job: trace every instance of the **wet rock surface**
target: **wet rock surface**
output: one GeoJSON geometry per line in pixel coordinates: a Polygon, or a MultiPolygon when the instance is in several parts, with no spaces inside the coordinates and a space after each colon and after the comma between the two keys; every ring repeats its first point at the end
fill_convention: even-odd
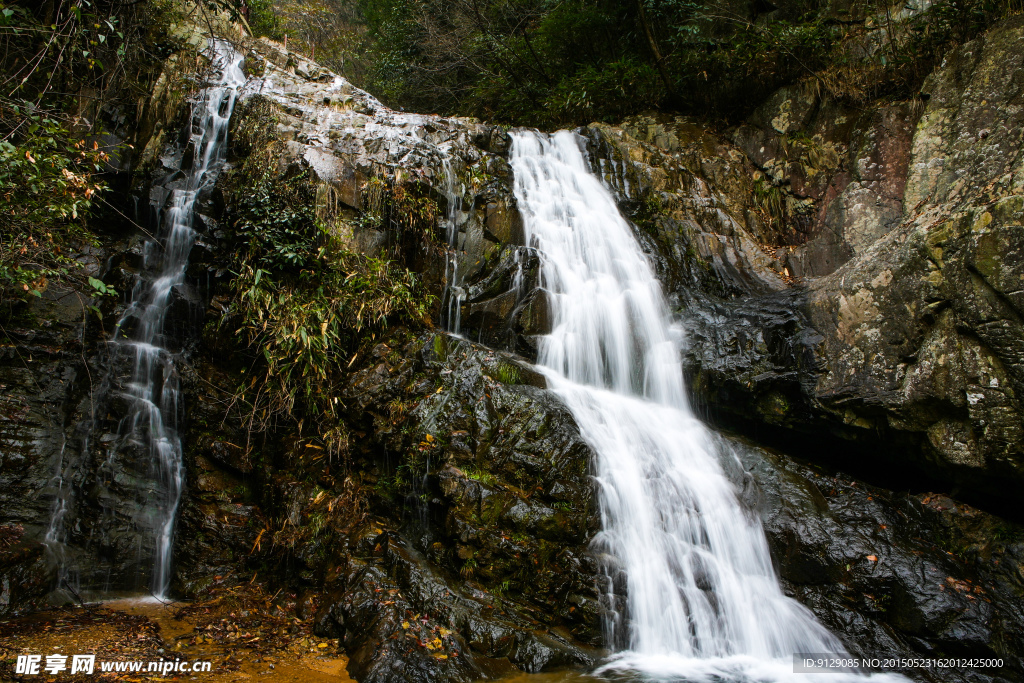
{"type": "Polygon", "coordinates": [[[77,337],[81,333],[82,311],[77,299],[45,297],[38,305],[53,318],[42,317],[45,328],[36,317],[26,317],[19,326],[5,325],[5,340],[0,368],[2,391],[0,414],[0,509],[4,510],[0,546],[0,613],[5,613],[41,597],[49,588],[50,578],[44,570],[39,577],[31,580],[28,574],[41,570],[43,550],[38,541],[46,534],[52,505],[44,495],[55,473],[64,440],[65,416],[62,410],[81,389],[79,382],[83,369],[76,354],[82,347],[77,337]]]}
{"type": "Polygon", "coordinates": [[[726,139],[683,119],[637,118],[620,129],[590,128],[592,162],[618,196],[673,295],[686,332],[687,371],[698,402],[714,417],[812,457],[818,437],[829,441],[832,462],[887,483],[933,482],[990,509],[1016,517],[1013,488],[1022,478],[1020,379],[1019,233],[1022,222],[1019,141],[1022,109],[1018,44],[1024,34],[1019,20],[1012,19],[951,53],[925,84],[921,100],[884,106],[856,116],[795,88],[783,89],[726,139]],[[785,206],[787,234],[773,233],[767,181],[785,206]],[[810,255],[830,254],[828,265],[810,255]]]}
{"type": "Polygon", "coordinates": [[[864,657],[1002,658],[1003,668],[904,669],[905,674],[922,681],[1014,681],[1024,676],[1024,610],[1020,609],[1024,586],[1024,529],[940,494],[904,494],[876,488],[841,474],[807,466],[782,455],[733,441],[735,460],[729,473],[744,492],[744,501],[762,517],[778,570],[788,593],[807,605],[855,654],[864,657]]]}
{"type": "MultiPolygon", "coordinates": [[[[3,364],[4,383],[3,444],[0,453],[0,487],[5,524],[17,525],[30,549],[30,570],[19,570],[26,581],[9,578],[9,586],[33,587],[15,601],[20,589],[11,588],[11,609],[26,599],[37,599],[57,586],[67,598],[114,583],[145,584],[146,569],[138,557],[146,552],[137,530],[147,516],[144,502],[153,485],[148,465],[131,460],[109,460],[108,450],[116,439],[121,402],[113,378],[127,369],[111,361],[109,316],[118,316],[120,307],[114,302],[101,300],[70,288],[54,285],[5,331],[9,342],[3,364]],[[51,539],[41,559],[36,552],[49,534],[51,539]],[[67,571],[57,574],[54,567],[59,558],[67,571]],[[107,314],[106,326],[94,311],[107,314]]],[[[111,251],[92,254],[117,265],[125,242],[117,243],[113,234],[111,251]]]]}
{"type": "Polygon", "coordinates": [[[704,126],[684,120],[658,124],[641,119],[627,122],[622,129],[597,124],[582,130],[593,169],[617,195],[627,216],[640,227],[641,238],[657,260],[658,274],[668,290],[689,299],[688,292],[719,297],[761,294],[786,288],[782,265],[760,245],[767,239],[749,200],[752,189],[753,164],[740,152],[704,126]],[[654,142],[650,144],[632,136],[643,135],[654,142]]]}
{"type": "MultiPolygon", "coordinates": [[[[296,591],[318,596],[317,629],[321,635],[338,637],[350,656],[349,672],[361,681],[476,680],[485,675],[592,665],[600,655],[600,615],[595,586],[596,567],[587,545],[597,526],[587,448],[568,413],[543,388],[543,378],[520,358],[440,333],[414,337],[398,331],[354,366],[342,397],[358,441],[344,469],[322,466],[311,470],[265,442],[252,470],[243,456],[245,434],[222,426],[210,434],[195,429],[195,445],[205,453],[189,467],[196,479],[181,521],[183,532],[176,548],[182,590],[193,592],[210,583],[212,572],[230,572],[242,565],[284,581],[296,591]],[[240,438],[243,446],[213,457],[217,445],[240,438]]],[[[205,406],[216,414],[213,389],[198,397],[198,426],[205,406]]]]}
{"type": "Polygon", "coordinates": [[[311,172],[323,198],[323,209],[332,214],[330,229],[344,247],[373,256],[386,251],[420,275],[438,301],[435,319],[444,329],[458,329],[468,337],[499,348],[529,350],[518,334],[524,328],[518,314],[536,295],[536,260],[524,245],[521,221],[512,191],[511,169],[506,159],[511,139],[501,128],[467,119],[449,118],[392,111],[340,77],[268,40],[247,42],[247,63],[251,78],[241,93],[239,112],[232,120],[236,155],[242,159],[251,151],[237,141],[259,128],[279,142],[271,160],[283,178],[299,169],[311,172]],[[435,203],[437,215],[426,215],[423,208],[401,207],[398,198],[383,216],[382,193],[393,187],[413,188],[435,203]],[[409,242],[420,223],[431,223],[422,244],[409,242]]]}
{"type": "MultiPolygon", "coordinates": [[[[364,446],[365,456],[375,461],[367,481],[405,511],[390,523],[394,531],[371,541],[379,568],[418,612],[430,614],[466,644],[465,656],[483,656],[485,671],[497,659],[529,672],[555,667],[582,666],[594,660],[593,646],[601,645],[599,614],[595,584],[596,566],[588,551],[588,540],[598,526],[589,476],[589,451],[564,408],[540,387],[544,380],[531,368],[513,356],[444,335],[430,335],[400,348],[376,347],[372,364],[353,375],[349,407],[357,421],[374,424],[375,440],[364,446]],[[380,410],[402,402],[414,403],[402,430],[395,429],[394,413],[380,410]],[[408,454],[389,464],[380,451],[408,454]]],[[[362,629],[347,616],[345,632],[362,639],[362,629]]]]}

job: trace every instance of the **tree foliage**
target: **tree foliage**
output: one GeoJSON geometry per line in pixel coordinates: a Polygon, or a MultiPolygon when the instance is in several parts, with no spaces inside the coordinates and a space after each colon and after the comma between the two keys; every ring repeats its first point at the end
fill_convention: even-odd
{"type": "MultiPolygon", "coordinates": [[[[149,94],[149,79],[168,55],[181,48],[166,33],[172,16],[185,5],[167,0],[19,0],[0,3],[0,207],[0,301],[9,303],[42,291],[52,279],[72,279],[86,285],[74,255],[97,239],[87,225],[115,174],[126,167],[130,149],[107,134],[110,127],[128,122],[138,111],[138,102],[149,94]]],[[[239,0],[204,0],[191,6],[196,12],[238,12],[239,0]]]]}
{"type": "Polygon", "coordinates": [[[807,0],[358,0],[368,27],[370,72],[363,85],[393,106],[475,116],[518,124],[556,126],[582,123],[597,119],[614,121],[626,115],[656,108],[729,118],[742,115],[780,86],[803,79],[835,96],[853,99],[911,93],[946,49],[976,35],[1003,15],[1021,10],[1021,0],[943,0],[915,9],[889,6],[884,0],[863,0],[825,4],[807,0]]]}
{"type": "Polygon", "coordinates": [[[355,0],[249,0],[249,23],[254,33],[280,41],[287,39],[289,48],[314,59],[328,68],[356,83],[365,82],[368,61],[365,24],[355,0]]]}

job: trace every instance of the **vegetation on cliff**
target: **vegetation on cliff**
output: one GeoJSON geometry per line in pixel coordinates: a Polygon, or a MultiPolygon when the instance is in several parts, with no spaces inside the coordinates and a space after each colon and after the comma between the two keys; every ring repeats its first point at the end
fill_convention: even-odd
{"type": "MultiPolygon", "coordinates": [[[[391,325],[426,323],[434,299],[422,289],[418,277],[393,258],[396,254],[386,249],[376,256],[353,251],[345,242],[345,220],[338,217],[331,184],[319,182],[309,168],[280,170],[275,162],[282,152],[273,131],[275,109],[268,99],[256,97],[239,110],[234,145],[246,160],[232,173],[228,185],[228,218],[234,234],[228,259],[235,278],[232,283],[233,307],[222,322],[234,326],[257,362],[239,395],[248,413],[248,429],[261,433],[285,415],[309,426],[314,440],[334,457],[346,454],[348,436],[337,397],[339,376],[351,363],[358,348],[391,325]]],[[[381,177],[366,182],[367,211],[357,219],[366,222],[394,221],[400,228],[434,227],[437,205],[406,187],[389,187],[381,177]]]]}
{"type": "Polygon", "coordinates": [[[100,147],[96,136],[102,124],[92,125],[92,98],[110,97],[118,87],[128,49],[124,29],[135,22],[135,13],[100,8],[84,2],[6,4],[0,10],[0,23],[4,38],[0,59],[0,70],[4,74],[0,89],[0,191],[5,205],[0,222],[0,294],[3,299],[40,292],[48,278],[67,276],[73,265],[67,246],[70,242],[89,243],[95,239],[83,223],[93,204],[106,187],[101,174],[110,156],[100,147]]]}
{"type": "MultiPolygon", "coordinates": [[[[107,205],[103,196],[117,173],[130,167],[133,151],[127,141],[111,132],[118,127],[126,128],[139,116],[138,103],[167,57],[185,46],[171,29],[183,6],[166,0],[121,3],[114,0],[22,0],[0,3],[0,198],[0,301],[10,304],[45,289],[49,280],[73,280],[89,289],[74,256],[97,241],[88,219],[107,205]]],[[[235,8],[234,0],[209,0],[194,7],[197,12],[214,13],[235,8]]],[[[111,291],[98,281],[92,284],[99,295],[111,291]]]]}
{"type": "Polygon", "coordinates": [[[592,0],[506,2],[502,0],[261,0],[254,29],[279,38],[288,32],[296,49],[316,56],[396,108],[467,115],[516,124],[552,127],[610,121],[654,108],[727,118],[742,116],[779,86],[799,81],[838,98],[860,101],[880,96],[912,94],[949,47],[975,37],[1002,16],[1021,12],[1020,0],[953,0],[892,6],[881,0],[862,0],[824,4],[803,0],[638,0],[627,2],[592,0]]]}
{"type": "Polygon", "coordinates": [[[302,52],[319,63],[355,83],[362,84],[367,81],[371,64],[367,51],[366,25],[358,4],[352,0],[250,0],[246,3],[249,26],[255,35],[266,36],[278,41],[287,41],[289,48],[302,52]]]}

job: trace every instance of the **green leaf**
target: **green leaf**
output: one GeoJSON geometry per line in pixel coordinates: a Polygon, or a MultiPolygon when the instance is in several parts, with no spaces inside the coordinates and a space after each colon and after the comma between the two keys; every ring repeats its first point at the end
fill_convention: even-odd
{"type": "Polygon", "coordinates": [[[114,294],[115,292],[114,288],[108,285],[101,280],[100,280],[91,276],[88,279],[89,283],[99,295],[105,295],[114,294]]]}

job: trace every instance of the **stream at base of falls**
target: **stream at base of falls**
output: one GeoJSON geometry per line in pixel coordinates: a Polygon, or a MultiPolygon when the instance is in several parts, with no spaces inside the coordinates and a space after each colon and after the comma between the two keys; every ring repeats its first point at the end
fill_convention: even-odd
{"type": "MultiPolygon", "coordinates": [[[[511,161],[527,243],[541,254],[541,282],[551,310],[551,332],[539,341],[538,362],[552,391],[568,406],[595,456],[592,469],[598,485],[603,527],[592,543],[604,570],[598,581],[606,612],[605,637],[614,653],[596,673],[606,675],[639,673],[643,678],[677,681],[811,681],[819,675],[793,673],[794,653],[845,653],[844,647],[805,607],[782,593],[760,522],[742,505],[719,460],[731,456],[688,408],[679,351],[683,331],[673,326],[659,282],[611,194],[590,171],[576,134],[565,131],[550,135],[527,131],[515,133],[511,161]]],[[[824,680],[863,679],[860,673],[848,671],[824,680]]],[[[874,679],[906,680],[886,675],[874,679]]]]}

